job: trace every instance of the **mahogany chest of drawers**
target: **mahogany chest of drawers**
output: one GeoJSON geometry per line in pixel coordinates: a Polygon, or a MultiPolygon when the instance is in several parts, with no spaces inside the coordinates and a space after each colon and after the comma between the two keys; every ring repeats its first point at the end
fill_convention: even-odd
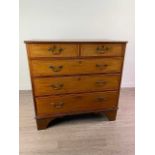
{"type": "Polygon", "coordinates": [[[38,129],[43,129],[47,128],[49,123],[54,119],[58,117],[83,113],[97,113],[104,112],[108,119],[112,121],[116,119],[116,117],[118,106],[119,95],[121,79],[126,42],[114,42],[110,41],[96,42],[68,42],[40,41],[25,41],[27,49],[29,64],[32,86],[34,103],[36,119],[38,129]]]}

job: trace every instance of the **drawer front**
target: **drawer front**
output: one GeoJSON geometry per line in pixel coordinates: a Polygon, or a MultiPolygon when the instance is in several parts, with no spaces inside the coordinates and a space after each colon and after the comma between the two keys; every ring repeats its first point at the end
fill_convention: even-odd
{"type": "Polygon", "coordinates": [[[75,57],[79,55],[78,50],[78,45],[74,44],[54,44],[50,43],[52,44],[29,44],[29,56],[33,58],[34,57],[75,57]]]}
{"type": "Polygon", "coordinates": [[[81,46],[81,56],[123,56],[124,54],[123,45],[121,44],[84,44],[82,45],[81,46]]]}
{"type": "Polygon", "coordinates": [[[118,94],[116,91],[114,91],[110,92],[90,93],[74,95],[55,96],[53,97],[40,97],[36,98],[37,110],[37,115],[40,116],[51,114],[55,115],[60,114],[72,112],[82,112],[94,110],[103,110],[115,108],[117,106],[117,102],[118,94]]]}
{"type": "Polygon", "coordinates": [[[85,92],[96,91],[111,90],[115,90],[119,88],[119,86],[120,76],[118,75],[94,75],[90,76],[85,76],[69,77],[43,78],[35,78],[34,81],[35,96],[50,95],[60,94],[71,93],[85,92]]]}
{"type": "Polygon", "coordinates": [[[105,58],[101,59],[94,59],[68,60],[32,60],[32,72],[33,76],[44,76],[63,75],[67,75],[80,74],[99,73],[112,73],[117,72],[117,73],[121,72],[122,60],[124,59],[120,58],[105,58]]]}

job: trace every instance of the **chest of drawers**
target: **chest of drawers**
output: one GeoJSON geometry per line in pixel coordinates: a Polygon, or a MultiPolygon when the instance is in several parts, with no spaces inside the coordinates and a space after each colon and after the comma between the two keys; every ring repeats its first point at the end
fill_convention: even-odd
{"type": "Polygon", "coordinates": [[[83,113],[97,113],[104,112],[108,119],[112,121],[116,119],[118,104],[120,87],[122,72],[126,42],[114,42],[110,41],[96,42],[75,42],[33,41],[25,41],[28,55],[29,64],[32,86],[34,103],[37,126],[38,129],[43,129],[47,128],[49,123],[54,119],[58,117],[83,113]]]}

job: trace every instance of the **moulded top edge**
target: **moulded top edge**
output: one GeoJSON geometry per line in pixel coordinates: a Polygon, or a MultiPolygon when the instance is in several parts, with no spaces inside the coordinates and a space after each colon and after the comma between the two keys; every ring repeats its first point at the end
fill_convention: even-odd
{"type": "Polygon", "coordinates": [[[85,40],[83,41],[79,40],[81,41],[76,40],[78,41],[68,40],[63,40],[65,41],[61,40],[26,40],[23,42],[28,44],[35,43],[127,43],[127,41],[118,41],[114,40],[116,41],[108,40],[95,40],[93,41],[94,40],[89,41],[85,40]]]}

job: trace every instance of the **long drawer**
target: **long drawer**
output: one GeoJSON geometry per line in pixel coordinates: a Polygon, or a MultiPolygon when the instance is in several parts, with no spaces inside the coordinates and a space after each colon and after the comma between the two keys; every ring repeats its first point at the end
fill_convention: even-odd
{"type": "Polygon", "coordinates": [[[123,60],[122,58],[104,58],[102,59],[85,59],[67,60],[31,60],[32,74],[34,76],[47,76],[64,75],[83,74],[104,73],[117,73],[121,72],[121,68],[123,60]]]}
{"type": "Polygon", "coordinates": [[[95,43],[91,44],[82,44],[81,47],[81,56],[122,56],[124,55],[124,51],[123,47],[125,47],[121,44],[114,44],[98,43],[95,43]]]}
{"type": "Polygon", "coordinates": [[[37,110],[37,114],[38,116],[51,115],[49,114],[54,115],[61,114],[73,112],[87,112],[93,110],[104,110],[109,109],[116,108],[117,104],[118,94],[116,91],[110,91],[112,92],[107,92],[93,93],[89,93],[74,95],[68,95],[48,97],[40,97],[36,98],[37,110]]]}
{"type": "Polygon", "coordinates": [[[34,58],[52,57],[75,57],[79,55],[78,46],[77,44],[68,44],[52,43],[45,43],[43,44],[29,44],[29,57],[34,58]]]}
{"type": "Polygon", "coordinates": [[[90,75],[92,76],[88,76],[64,77],[58,77],[52,78],[54,77],[46,78],[35,78],[34,81],[34,91],[36,96],[47,95],[63,94],[70,93],[88,92],[95,91],[114,90],[118,89],[119,87],[120,76],[118,75],[90,75]]]}

